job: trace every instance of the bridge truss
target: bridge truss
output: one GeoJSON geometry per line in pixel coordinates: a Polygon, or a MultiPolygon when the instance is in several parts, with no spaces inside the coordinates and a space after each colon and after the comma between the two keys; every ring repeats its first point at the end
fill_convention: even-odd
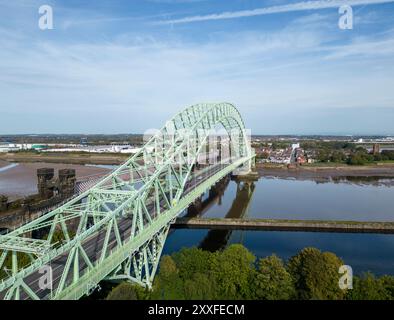
{"type": "Polygon", "coordinates": [[[4,268],[8,260],[10,267],[5,276],[0,281],[0,299],[78,299],[94,290],[103,279],[132,281],[151,288],[170,225],[174,219],[196,199],[218,181],[239,167],[250,169],[253,155],[243,121],[237,109],[229,103],[193,105],[178,113],[147,141],[140,151],[95,185],[58,208],[0,237],[0,268],[4,268]],[[214,164],[200,166],[201,159],[210,154],[209,138],[212,130],[219,125],[223,127],[228,135],[228,156],[215,156],[214,164]]]}

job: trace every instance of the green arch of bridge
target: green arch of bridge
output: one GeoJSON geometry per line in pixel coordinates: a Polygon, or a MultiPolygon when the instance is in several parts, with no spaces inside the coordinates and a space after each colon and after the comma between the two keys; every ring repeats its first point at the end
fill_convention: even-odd
{"type": "MultiPolygon", "coordinates": [[[[181,196],[186,182],[198,157],[201,153],[203,148],[206,143],[211,132],[217,125],[221,124],[225,129],[229,136],[233,138],[233,145],[237,155],[247,157],[251,155],[246,129],[242,118],[238,110],[233,104],[227,103],[205,103],[193,105],[176,114],[171,120],[167,121],[166,125],[154,136],[146,143],[143,149],[139,154],[143,156],[145,150],[149,148],[153,149],[162,142],[172,150],[175,143],[176,147],[175,152],[167,152],[161,162],[161,167],[156,167],[158,174],[170,166],[174,164],[174,158],[177,158],[176,164],[182,162],[181,157],[178,155],[183,151],[192,152],[188,147],[191,138],[198,141],[196,151],[189,157],[192,161],[187,163],[186,173],[177,194],[177,201],[181,196]],[[172,139],[171,142],[165,140],[172,139]]],[[[144,161],[148,163],[150,158],[145,156],[144,161]]]]}
{"type": "MultiPolygon", "coordinates": [[[[251,150],[245,125],[240,113],[234,105],[230,103],[202,103],[193,105],[179,112],[171,119],[154,135],[147,141],[139,152],[134,155],[121,166],[97,185],[98,186],[105,184],[112,176],[121,172],[133,163],[143,160],[144,163],[149,164],[157,170],[156,173],[159,173],[174,162],[174,157],[187,146],[188,140],[202,134],[199,138],[199,143],[197,151],[194,155],[197,157],[206,141],[212,129],[219,124],[223,126],[229,135],[234,135],[234,130],[238,137],[238,141],[235,141],[237,148],[238,155],[246,157],[251,156],[251,150]],[[151,150],[155,150],[161,144],[168,148],[164,148],[165,153],[163,159],[158,159],[150,155],[151,150]]],[[[195,162],[194,160],[189,167],[188,174],[195,162]]]]}
{"type": "MultiPolygon", "coordinates": [[[[206,103],[196,104],[184,109],[176,114],[172,119],[168,120],[164,126],[146,142],[140,151],[134,155],[121,166],[97,185],[96,187],[100,187],[129,168],[129,167],[138,168],[139,162],[143,162],[147,166],[155,170],[153,173],[144,177],[144,185],[142,189],[138,190],[140,199],[146,199],[150,193],[150,189],[154,188],[155,183],[166,170],[173,170],[174,164],[179,165],[183,171],[180,176],[181,181],[178,183],[174,200],[177,201],[181,198],[185,185],[189,178],[199,155],[202,151],[212,130],[218,125],[222,125],[231,138],[233,147],[237,157],[251,157],[251,151],[249,138],[241,114],[233,104],[224,102],[225,103],[206,103]],[[190,151],[189,145],[190,139],[195,139],[198,141],[196,150],[190,151]],[[189,151],[188,158],[189,162],[182,160],[181,152],[189,151]],[[161,145],[165,146],[159,152],[156,147],[161,145]],[[156,150],[156,158],[152,154],[152,150],[156,150]],[[162,151],[164,151],[162,157],[157,157],[162,151]]],[[[250,170],[251,160],[246,163],[248,171],[250,170]]],[[[169,182],[173,180],[166,176],[165,181],[169,182]]]]}

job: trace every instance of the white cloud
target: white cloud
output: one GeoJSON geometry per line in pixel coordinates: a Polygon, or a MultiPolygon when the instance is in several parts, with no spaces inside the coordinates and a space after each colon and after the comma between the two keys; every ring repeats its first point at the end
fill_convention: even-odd
{"type": "Polygon", "coordinates": [[[394,0],[321,0],[317,1],[306,1],[295,3],[248,10],[244,10],[231,12],[224,12],[216,14],[202,15],[192,16],[176,19],[165,20],[157,23],[162,24],[175,24],[196,22],[203,21],[215,20],[230,19],[248,17],[281,13],[312,10],[318,10],[330,8],[339,8],[340,6],[345,4],[353,6],[368,5],[388,3],[394,2],[394,0]]]}

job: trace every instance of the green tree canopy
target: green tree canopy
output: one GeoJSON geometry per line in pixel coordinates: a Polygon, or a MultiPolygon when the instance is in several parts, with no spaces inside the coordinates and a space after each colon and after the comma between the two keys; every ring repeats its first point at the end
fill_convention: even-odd
{"type": "Polygon", "coordinates": [[[322,252],[315,248],[306,248],[290,259],[287,267],[289,272],[294,280],[297,293],[297,298],[305,300],[314,299],[342,299],[346,293],[344,290],[340,289],[338,284],[340,276],[338,272],[339,267],[344,264],[342,260],[338,258],[335,254],[328,252],[322,252]]]}
{"type": "Polygon", "coordinates": [[[136,290],[134,285],[128,282],[123,282],[117,286],[111,291],[107,297],[107,300],[137,300],[137,295],[136,290]]]}
{"type": "Polygon", "coordinates": [[[184,293],[185,299],[192,300],[213,300],[218,298],[217,294],[217,290],[216,281],[211,274],[207,273],[198,273],[190,275],[190,279],[184,280],[184,293]]]}
{"type": "Polygon", "coordinates": [[[269,300],[306,299],[322,299],[331,300],[347,298],[356,300],[363,299],[394,299],[394,276],[385,276],[378,278],[369,273],[359,277],[354,277],[352,290],[343,291],[339,287],[339,267],[344,264],[335,254],[328,252],[322,252],[315,248],[305,248],[291,258],[285,267],[281,259],[274,255],[261,259],[255,264],[255,256],[242,245],[237,244],[228,246],[224,251],[210,252],[195,248],[183,249],[171,255],[162,257],[159,268],[152,290],[143,289],[141,286],[128,283],[122,283],[111,291],[107,298],[112,300],[153,299],[165,300],[184,299],[192,300],[241,299],[265,299],[269,300]]]}
{"type": "Polygon", "coordinates": [[[360,277],[354,277],[353,284],[353,289],[349,291],[347,297],[352,300],[384,300],[393,299],[394,296],[390,295],[390,291],[394,289],[394,281],[393,277],[380,278],[376,278],[372,273],[369,272],[364,274],[360,277]]]}
{"type": "Polygon", "coordinates": [[[271,300],[287,300],[295,295],[295,291],[293,281],[291,276],[286,270],[282,260],[275,255],[261,259],[260,259],[258,264],[259,268],[256,274],[254,285],[255,299],[271,300]]]}
{"type": "Polygon", "coordinates": [[[218,298],[225,299],[242,299],[240,298],[249,299],[251,296],[251,283],[255,274],[253,264],[255,260],[255,256],[243,246],[239,244],[233,244],[226,248],[223,252],[217,253],[217,259],[215,259],[212,268],[212,274],[216,281],[218,288],[218,298]]]}
{"type": "Polygon", "coordinates": [[[179,275],[179,271],[177,266],[175,262],[172,257],[168,256],[163,256],[160,263],[160,269],[153,289],[152,296],[155,299],[172,300],[179,299],[181,300],[185,298],[183,287],[183,282],[179,275]]]}
{"type": "Polygon", "coordinates": [[[217,257],[218,256],[208,251],[205,251],[199,248],[194,247],[192,248],[183,248],[179,251],[174,253],[172,256],[173,260],[176,265],[179,272],[179,276],[183,279],[190,279],[190,274],[199,273],[203,274],[205,273],[209,273],[214,262],[217,257]]]}

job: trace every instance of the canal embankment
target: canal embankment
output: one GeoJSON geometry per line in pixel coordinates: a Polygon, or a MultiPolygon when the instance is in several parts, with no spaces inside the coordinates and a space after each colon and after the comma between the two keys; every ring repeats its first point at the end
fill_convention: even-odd
{"type": "Polygon", "coordinates": [[[176,219],[175,223],[173,225],[174,228],[186,228],[209,229],[258,230],[285,231],[298,231],[321,232],[333,232],[356,233],[379,233],[394,234],[394,222],[373,222],[351,221],[308,220],[294,220],[272,219],[259,219],[215,218],[187,218],[181,217],[176,219]]]}

